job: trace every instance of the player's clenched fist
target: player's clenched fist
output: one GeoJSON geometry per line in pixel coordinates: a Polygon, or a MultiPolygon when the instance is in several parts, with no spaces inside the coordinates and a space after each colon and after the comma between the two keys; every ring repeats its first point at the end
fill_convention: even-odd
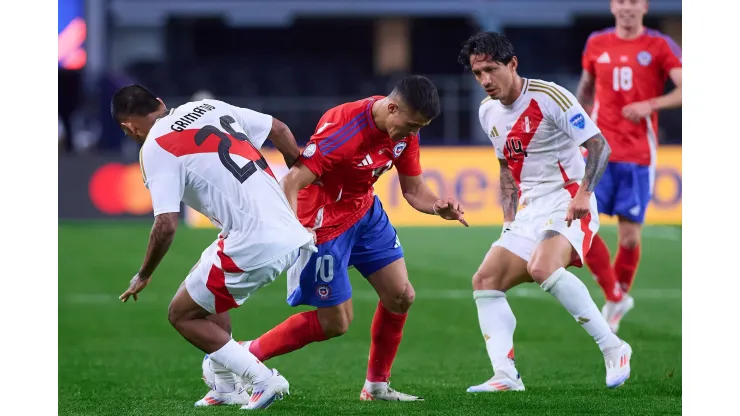
{"type": "Polygon", "coordinates": [[[461,204],[453,198],[438,199],[433,205],[433,211],[442,218],[449,220],[456,220],[458,221],[467,227],[470,227],[464,218],[464,210],[461,204]]]}
{"type": "Polygon", "coordinates": [[[569,228],[574,220],[580,219],[584,217],[590,213],[590,196],[583,192],[578,191],[569,204],[568,211],[565,219],[569,228]]]}

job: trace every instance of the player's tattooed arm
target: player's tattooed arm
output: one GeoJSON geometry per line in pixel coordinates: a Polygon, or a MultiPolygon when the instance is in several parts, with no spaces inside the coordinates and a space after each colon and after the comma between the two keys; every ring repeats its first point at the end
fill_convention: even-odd
{"type": "Polygon", "coordinates": [[[519,188],[505,159],[498,159],[500,164],[500,176],[501,198],[501,203],[503,210],[505,222],[513,222],[517,212],[519,188]]]}
{"type": "Polygon", "coordinates": [[[160,262],[167,252],[173,240],[178,224],[178,213],[167,213],[156,215],[154,223],[150,235],[148,247],[143,264],[138,274],[140,278],[145,279],[150,277],[160,262]]]}
{"type": "Polygon", "coordinates": [[[600,180],[607,166],[611,152],[611,148],[602,134],[600,133],[587,140],[581,145],[588,150],[588,153],[585,170],[585,175],[580,188],[585,189],[589,193],[593,192],[596,186],[600,180]]]}
{"type": "Polygon", "coordinates": [[[271,132],[268,135],[268,139],[274,144],[276,148],[283,156],[287,166],[290,168],[294,165],[300,155],[300,149],[291,131],[287,125],[276,118],[273,117],[271,132]]]}
{"type": "Polygon", "coordinates": [[[594,104],[595,84],[594,76],[587,71],[583,70],[577,89],[576,98],[587,113],[591,113],[594,104]]]}

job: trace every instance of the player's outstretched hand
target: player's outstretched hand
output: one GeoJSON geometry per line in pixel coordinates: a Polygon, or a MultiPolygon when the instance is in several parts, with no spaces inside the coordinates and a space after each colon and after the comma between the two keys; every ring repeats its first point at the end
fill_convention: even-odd
{"type": "Polygon", "coordinates": [[[131,279],[129,288],[118,298],[125,303],[129,298],[133,296],[134,301],[138,301],[138,294],[147,286],[151,279],[150,277],[144,278],[140,277],[138,273],[131,279]]]}
{"type": "Polygon", "coordinates": [[[635,123],[640,123],[644,118],[649,116],[653,111],[652,105],[647,101],[643,101],[639,102],[635,102],[627,105],[623,107],[622,111],[622,115],[626,118],[635,123]]]}
{"type": "Polygon", "coordinates": [[[580,219],[584,217],[590,213],[590,197],[586,194],[579,191],[571,201],[569,205],[567,214],[565,219],[569,228],[574,220],[580,219]]]}
{"type": "Polygon", "coordinates": [[[438,199],[433,205],[433,211],[441,217],[448,220],[456,220],[468,228],[470,226],[464,218],[464,210],[461,204],[460,204],[453,198],[438,199]]]}

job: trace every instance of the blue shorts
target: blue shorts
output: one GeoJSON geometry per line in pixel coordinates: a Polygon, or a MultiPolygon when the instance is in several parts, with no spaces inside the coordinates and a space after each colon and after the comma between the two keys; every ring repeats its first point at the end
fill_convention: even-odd
{"type": "Polygon", "coordinates": [[[350,228],[334,239],[317,245],[318,252],[312,253],[303,250],[299,259],[288,271],[288,304],[292,306],[307,305],[318,307],[328,307],[340,304],[351,298],[352,291],[347,268],[352,265],[366,278],[386,266],[403,257],[403,252],[395,229],[391,224],[376,195],[373,204],[364,216],[350,228]]]}
{"type": "Polygon", "coordinates": [[[650,167],[633,163],[621,162],[609,162],[600,182],[596,185],[595,192],[599,213],[610,216],[620,216],[640,224],[644,223],[645,215],[651,196],[651,185],[653,180],[650,167]]]}

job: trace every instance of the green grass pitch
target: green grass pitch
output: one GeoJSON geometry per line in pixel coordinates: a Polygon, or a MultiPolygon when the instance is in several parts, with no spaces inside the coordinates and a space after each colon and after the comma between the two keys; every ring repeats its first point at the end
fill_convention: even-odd
{"type": "MultiPolygon", "coordinates": [[[[466,387],[485,381],[492,375],[472,298],[470,279],[487,249],[500,232],[498,228],[403,228],[398,231],[406,253],[410,278],[417,292],[392,374],[392,386],[402,391],[425,396],[425,403],[359,402],[369,352],[369,329],[377,298],[371,288],[354,270],[351,274],[354,290],[355,320],[346,336],[313,345],[267,362],[282,372],[291,383],[291,395],[266,410],[269,414],[328,415],[472,415],[681,414],[681,229],[677,227],[647,227],[644,236],[642,262],[633,291],[637,306],[623,322],[620,335],[631,343],[634,350],[632,378],[621,389],[607,390],[604,384],[604,366],[600,352],[591,339],[555,300],[531,283],[510,292],[509,299],[517,319],[515,342],[517,363],[527,391],[492,394],[466,394],[466,387]]],[[[208,391],[199,377],[202,354],[178,335],[166,320],[168,302],[202,250],[215,238],[215,231],[180,228],[171,249],[138,302],[121,303],[117,300],[143,259],[150,223],[96,223],[59,223],[59,415],[208,415],[239,413],[238,407],[195,409],[192,404],[208,391]]],[[[254,295],[243,307],[231,312],[236,340],[252,339],[302,308],[290,308],[285,302],[286,284],[283,276],[272,285],[254,295]]],[[[600,308],[603,297],[587,270],[573,269],[585,282],[600,308]]],[[[604,227],[602,234],[614,251],[616,236],[614,228],[604,227]]]]}

